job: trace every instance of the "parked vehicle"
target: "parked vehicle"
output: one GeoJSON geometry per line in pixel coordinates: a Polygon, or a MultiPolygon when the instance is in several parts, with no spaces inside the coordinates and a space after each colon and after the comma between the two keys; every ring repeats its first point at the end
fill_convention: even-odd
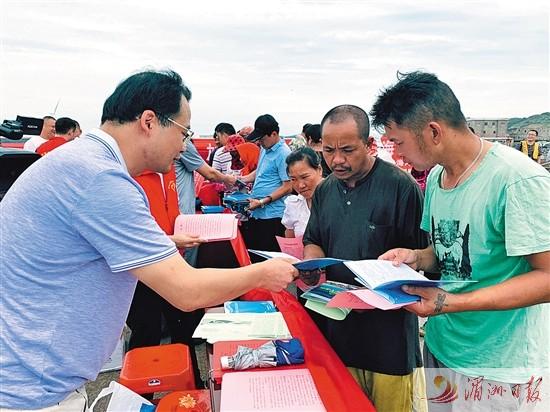
{"type": "Polygon", "coordinates": [[[23,172],[26,169],[33,163],[41,157],[38,154],[20,149],[7,147],[0,147],[0,202],[8,190],[15,181],[23,172]]]}

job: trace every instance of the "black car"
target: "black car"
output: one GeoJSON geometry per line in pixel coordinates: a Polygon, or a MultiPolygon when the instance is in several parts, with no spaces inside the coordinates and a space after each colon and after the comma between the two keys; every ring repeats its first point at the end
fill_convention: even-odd
{"type": "Polygon", "coordinates": [[[1,201],[11,186],[22,173],[28,167],[41,157],[36,153],[13,148],[0,147],[0,201],[1,201]]]}

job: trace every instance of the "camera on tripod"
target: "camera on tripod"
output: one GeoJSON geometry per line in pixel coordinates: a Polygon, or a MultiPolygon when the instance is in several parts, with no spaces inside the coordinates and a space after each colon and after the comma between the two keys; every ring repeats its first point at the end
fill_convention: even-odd
{"type": "Polygon", "coordinates": [[[21,139],[25,135],[40,135],[42,129],[43,123],[43,119],[21,116],[18,115],[16,120],[4,120],[2,124],[0,124],[0,136],[5,137],[12,140],[17,140],[21,139]]]}

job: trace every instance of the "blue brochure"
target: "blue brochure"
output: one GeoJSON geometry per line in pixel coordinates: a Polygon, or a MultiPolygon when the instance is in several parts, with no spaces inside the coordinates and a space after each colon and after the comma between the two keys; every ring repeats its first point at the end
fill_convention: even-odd
{"type": "MultiPolygon", "coordinates": [[[[314,259],[310,259],[299,261],[293,264],[298,270],[305,271],[310,271],[315,270],[322,269],[326,267],[344,262],[345,261],[341,259],[331,258],[318,258],[314,259]]],[[[296,260],[296,258],[288,254],[281,252],[261,251],[250,249],[248,249],[249,252],[268,259],[278,257],[290,258],[291,259],[296,260]]]]}
{"type": "Polygon", "coordinates": [[[474,283],[478,281],[448,280],[431,280],[404,264],[398,267],[394,266],[390,261],[378,260],[363,260],[359,261],[347,261],[344,263],[356,276],[357,281],[394,304],[411,303],[421,300],[419,296],[409,294],[401,290],[402,285],[407,285],[427,287],[439,287],[452,284],[463,284],[474,283]]]}

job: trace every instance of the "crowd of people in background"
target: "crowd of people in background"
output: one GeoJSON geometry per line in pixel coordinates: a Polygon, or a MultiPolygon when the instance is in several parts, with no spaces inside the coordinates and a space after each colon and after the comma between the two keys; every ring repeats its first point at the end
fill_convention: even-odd
{"type": "Polygon", "coordinates": [[[39,135],[33,136],[26,141],[23,146],[23,150],[33,151],[43,156],[52,150],[80,136],[82,131],[78,122],[77,121],[67,117],[63,117],[56,119],[51,116],[45,116],[43,119],[43,124],[42,129],[39,135]]]}
{"type": "MultiPolygon", "coordinates": [[[[406,264],[432,277],[477,281],[448,291],[437,288],[410,288],[405,291],[419,296],[421,301],[401,310],[352,311],[345,320],[335,321],[310,312],[313,320],[379,411],[426,410],[426,379],[417,373],[423,365],[430,367],[428,380],[440,375],[453,384],[463,385],[469,377],[482,375],[495,384],[508,385],[510,396],[503,396],[497,409],[526,405],[527,397],[512,397],[513,385],[526,386],[531,372],[548,363],[548,335],[534,325],[548,325],[550,238],[548,233],[550,198],[550,175],[539,164],[541,156],[534,129],[516,150],[483,140],[468,128],[459,103],[449,86],[430,73],[416,72],[399,76],[397,83],[382,91],[369,114],[372,122],[393,143],[395,152],[413,167],[411,174],[376,156],[368,112],[357,106],[341,105],[330,109],[318,123],[307,123],[289,145],[281,135],[279,123],[272,114],[259,115],[253,125],[236,130],[230,122],[219,122],[214,129],[215,148],[204,161],[193,144],[189,118],[191,93],[174,72],[145,72],[126,79],[105,103],[100,127],[60,149],[81,134],[79,123],[71,119],[45,116],[42,133],[26,142],[25,148],[46,156],[21,177],[23,188],[16,185],[1,204],[15,214],[20,198],[49,208],[26,211],[47,220],[42,227],[13,228],[6,223],[7,232],[36,232],[32,250],[42,250],[54,235],[61,239],[47,259],[35,255],[30,261],[20,251],[30,246],[13,235],[6,236],[1,248],[13,251],[14,258],[8,267],[9,301],[3,303],[10,350],[3,358],[1,407],[45,407],[65,399],[88,379],[94,379],[125,321],[132,330],[131,348],[159,344],[163,316],[173,341],[194,346],[191,336],[204,307],[232,298],[256,286],[279,291],[297,274],[290,262],[277,259],[228,272],[196,268],[198,246],[203,242],[196,233],[173,235],[177,215],[196,213],[196,176],[223,185],[221,191],[236,190],[238,180],[249,185],[249,218],[239,226],[248,249],[280,251],[276,236],[303,238],[304,258],[334,257],[346,260],[383,259],[406,264]],[[93,288],[94,281],[106,290],[110,306],[98,295],[70,302],[83,306],[64,327],[67,334],[89,324],[102,342],[97,349],[87,348],[87,360],[58,361],[62,355],[46,341],[21,342],[17,298],[36,304],[32,297],[51,302],[59,299],[56,279],[41,280],[39,272],[50,273],[63,260],[67,279],[79,268],[83,282],[74,287],[93,288]],[[43,179],[66,180],[67,193],[50,205],[47,193],[24,192],[45,184],[43,179]],[[418,316],[429,317],[424,350],[420,349],[418,316]],[[62,253],[78,237],[69,263],[62,253]],[[85,152],[92,163],[83,168],[79,153],[85,152]],[[151,92],[150,101],[140,102],[143,87],[151,92]],[[32,362],[36,353],[46,354],[39,365],[32,362]],[[77,227],[62,214],[76,220],[77,227]],[[104,306],[96,315],[93,307],[104,306]],[[22,299],[20,290],[30,291],[22,299]],[[26,390],[15,390],[24,382],[26,390]]],[[[357,285],[353,273],[340,264],[326,269],[327,279],[357,285]]],[[[83,347],[82,338],[72,337],[58,347],[83,347]]],[[[37,328],[41,313],[35,313],[26,327],[37,328]]]]}
{"type": "MultiPolygon", "coordinates": [[[[208,165],[223,174],[232,174],[238,177],[249,174],[256,169],[260,152],[260,146],[258,142],[250,142],[245,139],[254,129],[250,126],[244,126],[236,132],[234,126],[229,123],[219,123],[215,128],[212,135],[215,145],[213,149],[209,151],[206,160],[208,165]]],[[[43,125],[39,135],[28,138],[23,145],[24,150],[36,152],[42,156],[54,149],[80,136],[82,132],[80,125],[76,120],[66,117],[57,118],[48,115],[43,117],[43,125]]],[[[289,148],[293,151],[303,147],[309,147],[317,153],[321,165],[323,178],[328,176],[332,172],[322,153],[321,129],[320,124],[305,123],[302,128],[302,132],[287,139],[289,148]]],[[[540,144],[537,140],[539,132],[535,129],[529,129],[525,139],[514,145],[515,149],[523,153],[540,164],[544,162],[544,155],[540,144]]],[[[411,174],[419,184],[423,191],[430,169],[422,171],[409,167],[411,174]]],[[[378,155],[378,150],[374,138],[371,137],[370,154],[378,155]]],[[[391,162],[391,156],[383,151],[380,157],[391,162]]],[[[473,127],[468,127],[471,132],[475,134],[473,127]]]]}

